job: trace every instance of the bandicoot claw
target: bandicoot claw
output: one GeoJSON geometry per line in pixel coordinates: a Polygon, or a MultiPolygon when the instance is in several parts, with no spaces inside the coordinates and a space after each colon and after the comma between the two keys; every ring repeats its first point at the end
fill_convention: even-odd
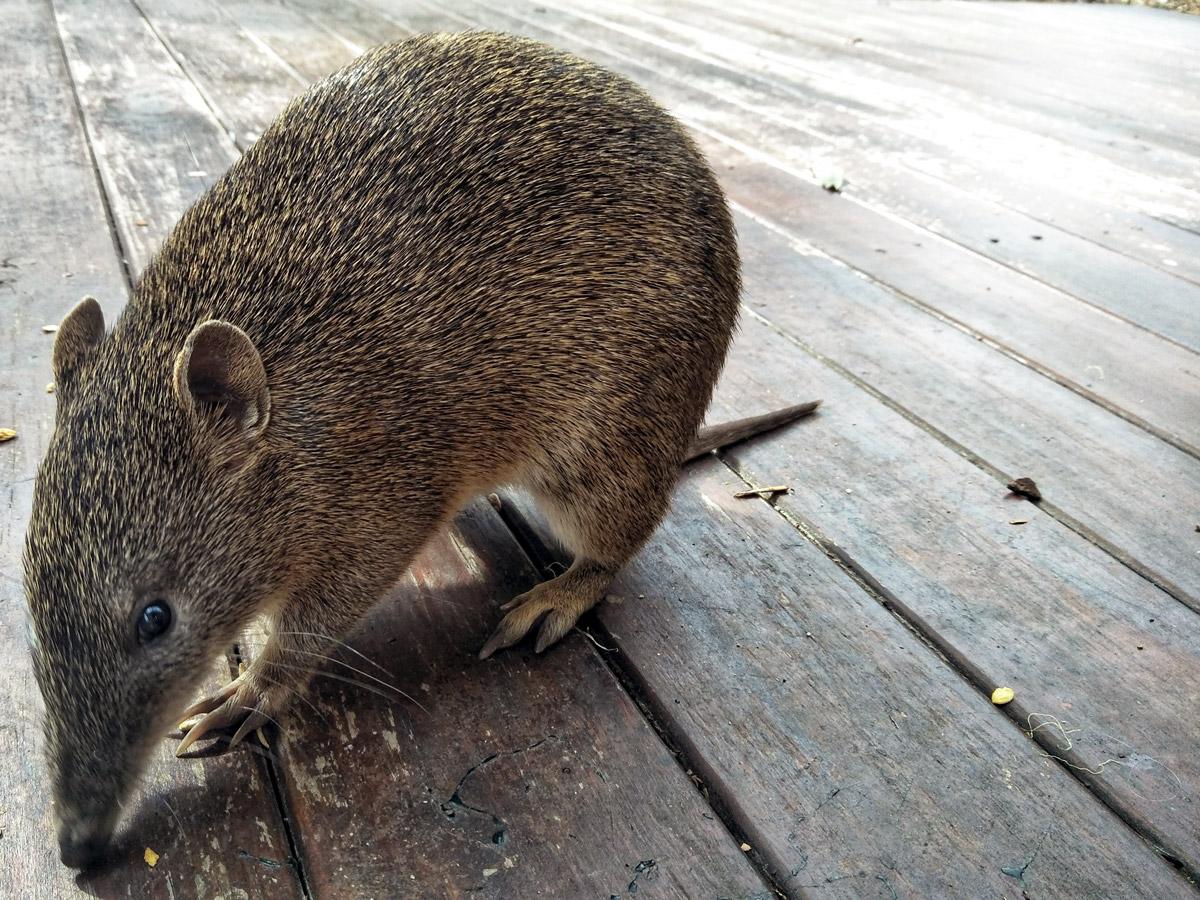
{"type": "Polygon", "coordinates": [[[247,734],[257,731],[273,719],[264,707],[270,708],[269,698],[263,697],[245,676],[240,676],[215,694],[199,701],[187,709],[178,729],[182,736],[175,755],[180,758],[221,755],[235,748],[247,734]],[[188,753],[189,749],[206,735],[215,739],[214,745],[199,752],[188,753]]]}

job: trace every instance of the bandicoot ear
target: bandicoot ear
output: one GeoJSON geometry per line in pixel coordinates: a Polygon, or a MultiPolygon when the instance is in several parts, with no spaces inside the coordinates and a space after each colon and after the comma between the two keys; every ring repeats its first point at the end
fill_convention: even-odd
{"type": "Polygon", "coordinates": [[[85,296],[64,318],[58,328],[52,349],[52,368],[55,384],[62,384],[87,359],[103,339],[105,326],[102,310],[94,297],[85,296]]]}
{"type": "Polygon", "coordinates": [[[270,400],[266,372],[260,355],[249,335],[228,322],[210,320],[199,325],[191,332],[177,358],[174,369],[174,389],[182,405],[204,418],[212,416],[218,421],[230,423],[238,434],[252,439],[262,434],[269,420],[270,400]]]}

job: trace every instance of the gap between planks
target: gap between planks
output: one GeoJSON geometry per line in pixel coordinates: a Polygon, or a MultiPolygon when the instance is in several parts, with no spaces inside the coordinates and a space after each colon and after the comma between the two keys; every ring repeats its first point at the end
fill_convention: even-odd
{"type": "MultiPolygon", "coordinates": [[[[923,431],[1006,487],[1014,478],[962,443],[905,407],[835,360],[821,353],[761,313],[743,304],[742,315],[754,318],[815,360],[843,377],[923,431]]],[[[1053,503],[1044,499],[1030,505],[1059,522],[1156,587],[1162,590],[1186,607],[1200,614],[1200,599],[1148,566],[1053,503]]],[[[757,220],[776,230],[762,219],[757,220]]]]}
{"type": "MultiPolygon", "coordinates": [[[[727,799],[718,791],[710,787],[707,779],[698,774],[704,767],[695,750],[663,724],[665,717],[642,680],[619,660],[619,642],[592,609],[577,623],[575,630],[581,631],[596,647],[596,655],[613,676],[647,723],[670,753],[683,773],[740,849],[751,845],[749,836],[727,799]],[[589,625],[600,633],[602,642],[585,629],[589,625]]],[[[555,578],[555,568],[565,565],[563,557],[552,550],[507,493],[491,494],[490,500],[499,518],[542,582],[555,578]]],[[[793,896],[779,880],[755,846],[744,854],[761,878],[779,897],[789,898],[793,896]]]]}
{"type": "Polygon", "coordinates": [[[93,145],[94,141],[90,122],[84,111],[64,41],[61,27],[53,0],[45,0],[54,31],[54,39],[66,73],[75,115],[80,124],[89,164],[96,185],[115,256],[119,262],[118,269],[122,275],[127,297],[133,295],[134,274],[130,270],[129,256],[121,238],[114,214],[109,191],[93,145]]]}

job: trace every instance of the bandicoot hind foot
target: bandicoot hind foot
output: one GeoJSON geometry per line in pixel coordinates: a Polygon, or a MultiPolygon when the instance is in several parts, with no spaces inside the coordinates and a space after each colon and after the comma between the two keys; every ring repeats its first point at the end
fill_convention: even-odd
{"type": "Polygon", "coordinates": [[[577,561],[566,572],[550,581],[541,583],[500,607],[508,612],[479,653],[479,659],[487,659],[497,651],[515,645],[542,619],[534,651],[539,653],[558,641],[574,627],[579,618],[602,598],[614,575],[613,568],[591,561],[577,561]]]}
{"type": "Polygon", "coordinates": [[[247,670],[221,689],[193,704],[183,714],[178,733],[182,738],[175,755],[182,758],[220,755],[233,749],[249,734],[276,720],[276,716],[283,706],[273,698],[273,692],[259,690],[252,670],[247,670]],[[202,750],[187,752],[200,739],[216,740],[215,744],[202,750]]]}

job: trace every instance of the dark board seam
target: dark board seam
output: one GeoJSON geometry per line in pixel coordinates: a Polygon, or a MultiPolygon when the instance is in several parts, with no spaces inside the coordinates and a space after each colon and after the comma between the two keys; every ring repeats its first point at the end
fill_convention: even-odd
{"type": "MultiPolygon", "coordinates": [[[[799,338],[758,311],[743,305],[743,314],[753,317],[791,343],[799,349],[852,383],[954,452],[1004,485],[1012,481],[1015,475],[1006,473],[983,457],[890,397],[831,358],[819,352],[799,338]]],[[[1200,613],[1200,599],[1096,532],[1081,521],[1050,502],[1043,499],[1032,506],[1064,525],[1129,569],[1191,610],[1200,613]]]]}
{"type": "Polygon", "coordinates": [[[1171,219],[1156,215],[1151,215],[1150,218],[1162,224],[1193,235],[1200,236],[1200,227],[1185,225],[1171,219]]]}
{"type": "MultiPolygon", "coordinates": [[[[845,266],[863,279],[949,326],[972,337],[979,342],[1073,392],[1108,412],[1125,420],[1184,453],[1200,459],[1200,449],[1093,392],[1051,368],[1024,355],[1016,350],[910,294],[857,267],[851,262],[837,255],[816,247],[802,237],[761,214],[742,206],[747,214],[765,227],[791,240],[814,247],[819,252],[845,266]]],[[[776,329],[770,322],[764,319],[765,323],[776,329]]]]}
{"type": "Polygon", "coordinates": [[[193,74],[186,62],[166,36],[156,27],[137,0],[129,0],[149,30],[181,72],[196,90],[211,115],[232,142],[237,144],[237,136],[231,124],[222,116],[220,108],[193,74]]]}
{"type": "MultiPolygon", "coordinates": [[[[295,876],[302,897],[306,900],[314,900],[315,896],[310,886],[300,832],[292,827],[293,820],[287,803],[283,780],[285,776],[281,759],[274,752],[256,753],[259,772],[268,787],[273,800],[288,853],[287,862],[295,876]]],[[[231,679],[237,677],[244,659],[241,645],[235,645],[229,655],[229,675],[231,679]]]]}

